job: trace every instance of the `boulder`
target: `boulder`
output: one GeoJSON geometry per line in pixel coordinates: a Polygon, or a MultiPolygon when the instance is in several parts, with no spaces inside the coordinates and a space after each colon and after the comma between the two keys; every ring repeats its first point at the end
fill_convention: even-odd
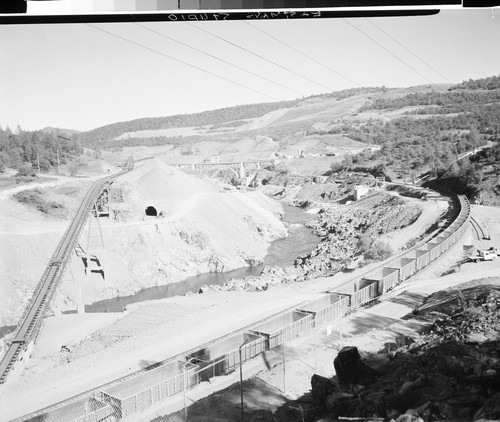
{"type": "Polygon", "coordinates": [[[357,348],[352,346],[349,346],[342,349],[334,360],[334,366],[340,384],[347,386],[355,384],[369,385],[376,381],[379,375],[377,371],[367,365],[362,361],[357,348]]]}
{"type": "Polygon", "coordinates": [[[334,392],[339,391],[339,387],[336,382],[331,379],[315,374],[311,377],[312,395],[312,399],[314,404],[325,406],[326,404],[327,397],[334,392]]]}
{"type": "Polygon", "coordinates": [[[356,406],[359,406],[359,400],[352,394],[347,393],[343,392],[334,392],[328,396],[326,402],[326,409],[330,417],[336,418],[340,416],[347,415],[351,415],[360,414],[356,410],[356,406]]]}

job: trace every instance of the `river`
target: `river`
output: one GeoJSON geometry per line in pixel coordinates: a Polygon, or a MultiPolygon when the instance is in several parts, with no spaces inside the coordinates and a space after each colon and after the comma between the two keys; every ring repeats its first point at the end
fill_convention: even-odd
{"type": "Polygon", "coordinates": [[[143,289],[132,295],[117,297],[92,303],[85,306],[85,312],[121,312],[126,305],[133,303],[170,297],[178,295],[183,295],[190,291],[197,293],[202,285],[220,285],[234,278],[241,278],[249,276],[258,276],[265,265],[287,266],[292,264],[297,256],[311,251],[318,244],[320,239],[304,226],[304,222],[313,217],[300,208],[282,204],[285,212],[282,220],[286,225],[291,236],[271,242],[263,264],[250,267],[249,266],[222,273],[205,273],[189,277],[179,282],[143,289]]]}
{"type": "MultiPolygon", "coordinates": [[[[265,265],[269,266],[273,265],[282,266],[292,265],[296,257],[302,254],[310,252],[319,243],[320,239],[304,226],[304,222],[313,217],[300,208],[282,204],[284,211],[283,221],[287,227],[291,236],[271,242],[263,264],[251,267],[245,267],[222,273],[205,273],[189,277],[179,282],[143,289],[132,295],[117,297],[92,303],[85,306],[85,312],[89,313],[108,312],[122,312],[126,305],[139,302],[164,298],[185,294],[190,291],[197,293],[202,285],[220,285],[234,278],[241,278],[249,276],[258,276],[265,265]]],[[[0,330],[0,339],[15,330],[16,326],[2,326],[0,330]]],[[[76,311],[67,311],[71,313],[76,311]]]]}

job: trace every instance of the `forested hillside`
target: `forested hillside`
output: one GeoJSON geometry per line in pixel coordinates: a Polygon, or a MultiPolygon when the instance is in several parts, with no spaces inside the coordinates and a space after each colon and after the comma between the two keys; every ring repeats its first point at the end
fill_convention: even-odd
{"type": "Polygon", "coordinates": [[[143,118],[125,122],[120,122],[105,126],[86,132],[79,134],[77,138],[83,146],[92,146],[97,142],[107,141],[115,138],[126,132],[132,132],[146,130],[164,129],[176,127],[194,127],[208,125],[214,125],[229,121],[259,117],[272,111],[282,108],[290,107],[298,103],[298,100],[278,102],[244,105],[190,114],[185,114],[153,118],[143,118]]]}
{"type": "Polygon", "coordinates": [[[34,169],[38,170],[38,165],[41,172],[46,172],[58,165],[58,155],[60,164],[64,164],[69,160],[81,154],[82,151],[77,142],[58,137],[55,133],[49,133],[42,131],[24,131],[19,128],[14,134],[9,128],[4,129],[0,128],[0,172],[4,171],[6,167],[17,169],[22,173],[28,173],[34,169]]]}
{"type": "Polygon", "coordinates": [[[493,76],[485,78],[474,80],[471,79],[467,81],[461,83],[449,89],[451,90],[466,89],[480,89],[485,90],[500,89],[500,76],[493,76]]]}
{"type": "Polygon", "coordinates": [[[332,135],[344,135],[334,139],[352,140],[382,147],[377,152],[370,148],[352,155],[346,155],[343,164],[336,163],[334,171],[360,169],[374,174],[413,180],[425,177],[429,180],[436,179],[453,190],[475,196],[487,185],[488,192],[500,191],[494,179],[498,174],[496,160],[500,135],[500,75],[487,78],[465,81],[445,90],[447,86],[424,86],[400,89],[376,88],[359,88],[312,96],[298,100],[237,106],[197,113],[154,118],[145,118],[116,123],[79,134],[75,133],[70,136],[75,142],[57,137],[58,132],[50,129],[36,132],[16,131],[15,135],[8,129],[0,131],[0,170],[7,166],[18,168],[23,162],[45,171],[57,164],[57,150],[62,163],[81,152],[78,145],[93,147],[96,155],[103,149],[114,150],[122,147],[172,145],[178,154],[192,154],[194,144],[205,141],[216,143],[235,143],[246,137],[267,136],[282,150],[301,142],[299,149],[315,153],[314,146],[308,151],[308,144],[329,146],[332,135]],[[253,128],[242,131],[234,131],[251,120],[280,109],[288,109],[276,120],[263,120],[253,128]],[[193,131],[179,132],[172,131],[144,134],[133,132],[180,128],[199,128],[207,127],[200,132],[193,131]],[[482,149],[482,155],[476,155],[473,162],[469,157],[461,159],[464,154],[482,149]],[[129,137],[116,138],[129,131],[129,137]]]}
{"type": "MultiPolygon", "coordinates": [[[[414,110],[406,111],[402,117],[392,119],[344,120],[341,125],[332,129],[331,133],[340,133],[362,142],[382,145],[381,151],[370,153],[370,161],[377,164],[377,170],[383,168],[401,173],[410,180],[429,175],[434,187],[442,187],[458,193],[465,193],[470,197],[482,196],[481,192],[491,195],[500,195],[500,186],[497,180],[499,174],[498,161],[500,149],[500,77],[493,77],[475,81],[471,80],[450,88],[448,92],[413,93],[395,98],[382,96],[368,102],[359,111],[368,112],[375,110],[398,110],[408,107],[418,107],[414,110]],[[477,150],[489,142],[490,146],[474,156],[458,160],[464,153],[477,150]]],[[[367,162],[361,157],[356,157],[357,162],[367,162]]],[[[343,164],[352,166],[352,161],[343,164]]]]}

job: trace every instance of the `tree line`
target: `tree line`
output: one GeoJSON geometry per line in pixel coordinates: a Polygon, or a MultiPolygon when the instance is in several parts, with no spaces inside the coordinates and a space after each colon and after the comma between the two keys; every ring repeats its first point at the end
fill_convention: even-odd
{"type": "MultiPolygon", "coordinates": [[[[472,108],[482,104],[490,104],[500,101],[500,89],[496,90],[482,91],[465,91],[461,90],[445,92],[434,91],[423,93],[413,93],[397,98],[378,98],[362,107],[359,111],[365,111],[375,109],[398,109],[406,107],[412,107],[423,106],[421,107],[433,106],[432,110],[443,114],[457,112],[468,111],[467,107],[472,108]]],[[[411,111],[407,114],[412,114],[422,112],[419,110],[427,110],[427,108],[423,108],[416,111],[411,111]]]]}
{"type": "Polygon", "coordinates": [[[34,171],[47,172],[52,168],[65,164],[82,153],[82,149],[77,142],[59,137],[56,133],[49,133],[42,131],[25,131],[18,127],[14,133],[8,127],[4,129],[0,127],[0,172],[4,172],[7,167],[17,169],[21,173],[28,174],[34,171]]]}
{"type": "Polygon", "coordinates": [[[461,83],[450,88],[450,90],[470,89],[474,90],[476,89],[483,90],[487,90],[500,89],[500,76],[493,76],[489,77],[475,80],[470,79],[461,83]]]}

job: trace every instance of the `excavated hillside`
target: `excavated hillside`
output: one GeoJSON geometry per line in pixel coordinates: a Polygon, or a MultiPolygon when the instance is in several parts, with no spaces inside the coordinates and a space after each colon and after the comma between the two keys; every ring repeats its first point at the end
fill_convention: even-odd
{"type": "MultiPolygon", "coordinates": [[[[222,272],[262,262],[271,241],[287,235],[286,229],[280,220],[282,210],[280,205],[259,192],[244,192],[229,190],[200,176],[192,176],[165,164],[159,160],[152,160],[141,164],[138,168],[115,183],[115,188],[121,190],[123,202],[110,204],[111,218],[101,222],[106,248],[105,254],[97,248],[94,253],[100,259],[104,259],[105,275],[94,273],[84,286],[84,296],[87,302],[131,294],[143,288],[179,282],[189,276],[209,272],[222,272]],[[110,275],[106,277],[106,264],[110,275]]],[[[71,283],[61,285],[64,301],[74,301],[74,289],[71,283]]],[[[84,277],[82,260],[75,260],[76,273],[84,277]]]]}
{"type": "MultiPolygon", "coordinates": [[[[286,229],[280,220],[283,211],[279,203],[258,192],[243,192],[225,189],[220,185],[203,178],[189,175],[158,160],[152,160],[143,163],[131,173],[118,179],[112,187],[120,192],[118,202],[110,202],[110,218],[100,217],[100,223],[105,249],[103,249],[96,220],[92,219],[91,231],[87,226],[82,233],[77,249],[70,262],[73,280],[68,272],[64,277],[56,301],[56,309],[63,310],[74,309],[76,296],[75,281],[82,281],[85,303],[133,293],[143,288],[177,282],[189,276],[212,271],[222,272],[262,262],[271,241],[288,235],[286,229]],[[154,208],[157,215],[146,215],[147,207],[154,208]],[[88,263],[86,251],[90,252],[91,259],[88,263]],[[102,265],[104,273],[96,267],[102,265]],[[87,279],[86,268],[90,270],[87,279]]],[[[0,325],[14,325],[20,315],[78,204],[78,200],[89,185],[88,183],[45,189],[39,186],[35,192],[36,199],[48,203],[55,201],[65,208],[56,208],[57,215],[48,214],[38,209],[38,203],[19,203],[14,197],[0,201],[5,225],[11,231],[2,233],[2,278],[8,282],[2,284],[0,325]]]]}

